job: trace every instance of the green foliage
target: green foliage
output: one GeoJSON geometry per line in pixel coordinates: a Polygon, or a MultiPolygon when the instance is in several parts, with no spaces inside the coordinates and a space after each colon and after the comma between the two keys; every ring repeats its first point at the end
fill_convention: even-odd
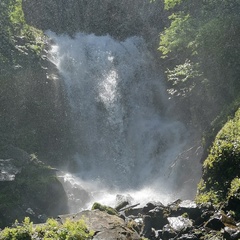
{"type": "Polygon", "coordinates": [[[9,32],[11,27],[10,14],[11,16],[12,9],[16,1],[17,0],[1,0],[0,3],[0,31],[1,35],[8,35],[9,32]]]}
{"type": "Polygon", "coordinates": [[[89,231],[83,219],[74,222],[68,219],[62,224],[58,223],[55,219],[48,219],[46,223],[44,224],[33,226],[33,225],[29,218],[25,218],[22,224],[19,225],[18,222],[15,223],[16,227],[2,229],[4,230],[0,232],[0,240],[29,240],[33,239],[44,240],[84,240],[89,239],[93,236],[93,232],[89,231]]]}
{"type": "Polygon", "coordinates": [[[202,76],[201,75],[198,69],[198,64],[193,64],[190,60],[186,60],[184,64],[178,65],[175,66],[173,70],[169,70],[169,69],[166,71],[168,80],[171,84],[173,86],[178,85],[178,88],[169,88],[168,91],[170,95],[185,96],[190,92],[192,91],[196,84],[196,83],[192,80],[198,76],[202,76]]]}
{"type": "Polygon", "coordinates": [[[98,210],[107,212],[108,214],[113,215],[118,215],[118,213],[115,209],[108,206],[103,205],[99,203],[95,202],[92,207],[92,210],[98,209],[98,210]]]}
{"type": "Polygon", "coordinates": [[[22,8],[22,0],[12,0],[8,1],[4,0],[0,4],[0,36],[1,34],[0,43],[0,60],[2,60],[6,63],[12,64],[15,59],[18,58],[19,52],[25,52],[25,55],[27,51],[31,51],[39,55],[43,48],[43,35],[42,31],[36,29],[28,25],[25,20],[24,15],[22,8]],[[25,41],[25,46],[19,46],[16,40],[16,36],[22,37],[20,38],[25,41]],[[27,49],[24,51],[21,50],[22,47],[27,49]]]}
{"type": "Polygon", "coordinates": [[[163,33],[161,33],[160,38],[160,45],[159,49],[162,53],[163,54],[162,58],[164,58],[168,57],[169,53],[176,52],[180,52],[184,50],[187,46],[186,47],[186,42],[189,42],[189,36],[190,38],[189,32],[191,32],[191,22],[190,24],[191,19],[189,15],[190,14],[185,14],[184,12],[180,12],[178,13],[174,13],[168,18],[172,21],[169,27],[165,29],[163,33]]]}
{"type": "Polygon", "coordinates": [[[164,0],[165,9],[168,10],[174,8],[174,7],[182,2],[182,0],[164,0]]]}
{"type": "Polygon", "coordinates": [[[219,202],[225,200],[239,189],[239,179],[238,179],[240,163],[240,108],[236,113],[234,118],[229,120],[219,132],[216,137],[207,159],[203,162],[203,174],[202,179],[198,187],[198,191],[197,198],[200,202],[205,201],[214,200],[215,202],[219,202]]]}
{"type": "Polygon", "coordinates": [[[239,177],[237,177],[235,178],[231,181],[230,191],[229,189],[228,197],[230,197],[240,193],[240,179],[239,177]]]}
{"type": "Polygon", "coordinates": [[[16,0],[14,5],[12,7],[12,11],[10,13],[10,21],[14,27],[15,32],[17,32],[17,30],[21,31],[25,26],[23,25],[26,25],[23,11],[22,10],[22,0],[16,0]]]}
{"type": "Polygon", "coordinates": [[[28,217],[26,217],[21,225],[18,224],[18,221],[15,222],[16,227],[11,228],[7,227],[1,232],[0,233],[0,240],[31,240],[31,234],[33,230],[33,225],[28,217]]]}
{"type": "Polygon", "coordinates": [[[219,192],[217,191],[211,190],[206,190],[206,185],[202,178],[200,182],[198,185],[198,192],[195,199],[196,203],[200,203],[198,204],[210,202],[216,205],[219,204],[220,200],[219,199],[219,192]]]}
{"type": "MultiPolygon", "coordinates": [[[[197,121],[205,115],[205,119],[215,118],[217,113],[222,105],[231,103],[235,98],[239,96],[240,85],[239,81],[240,69],[240,47],[239,43],[240,25],[240,1],[228,0],[221,1],[221,5],[218,1],[212,0],[165,0],[165,9],[170,10],[169,24],[160,35],[160,42],[159,47],[166,66],[169,70],[166,72],[169,86],[169,93],[178,97],[178,102],[183,101],[184,105],[188,96],[188,103],[190,103],[191,114],[196,116],[197,121]],[[173,80],[182,70],[186,68],[188,60],[191,64],[192,70],[191,78],[183,82],[181,77],[177,76],[177,81],[173,80]],[[209,107],[214,103],[215,112],[210,108],[204,110],[204,114],[198,111],[198,105],[202,105],[206,102],[209,107]]],[[[202,126],[206,128],[205,121],[202,126]]]]}

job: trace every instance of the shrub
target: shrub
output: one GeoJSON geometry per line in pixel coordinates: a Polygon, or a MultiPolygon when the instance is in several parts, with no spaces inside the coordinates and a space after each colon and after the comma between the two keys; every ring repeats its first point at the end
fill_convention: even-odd
{"type": "Polygon", "coordinates": [[[239,189],[239,179],[237,178],[239,174],[240,160],[240,108],[236,113],[234,118],[229,120],[220,131],[217,135],[214,142],[209,154],[203,165],[203,174],[202,179],[198,187],[197,200],[205,202],[214,199],[215,202],[218,202],[226,200],[229,194],[231,195],[239,189]]]}
{"type": "Polygon", "coordinates": [[[68,219],[62,225],[57,221],[53,219],[48,219],[46,223],[47,224],[43,224],[34,226],[33,225],[29,218],[25,218],[22,224],[19,225],[17,221],[14,228],[5,228],[0,234],[0,240],[23,240],[34,239],[43,240],[41,239],[48,240],[84,240],[89,239],[93,236],[93,232],[88,230],[86,225],[83,220],[79,220],[75,222],[68,219]]]}

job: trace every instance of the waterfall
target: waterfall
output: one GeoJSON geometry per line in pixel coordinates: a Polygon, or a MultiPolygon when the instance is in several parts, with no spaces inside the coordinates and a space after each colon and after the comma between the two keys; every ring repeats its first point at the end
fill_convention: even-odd
{"type": "MultiPolygon", "coordinates": [[[[110,195],[120,193],[132,194],[139,199],[145,194],[145,198],[150,200],[151,196],[161,197],[164,202],[172,192],[175,178],[171,172],[171,166],[186,145],[188,134],[186,127],[180,122],[173,119],[168,114],[170,108],[162,75],[143,39],[139,37],[131,37],[122,42],[115,40],[109,36],[98,36],[79,33],[72,38],[65,35],[57,35],[49,31],[47,35],[54,41],[51,52],[51,60],[57,67],[64,80],[72,115],[71,127],[77,150],[73,153],[77,166],[75,176],[68,174],[64,176],[64,182],[68,182],[75,190],[70,193],[72,197],[83,194],[85,200],[78,201],[78,208],[85,207],[91,201],[99,200],[99,196],[106,200],[110,195]]],[[[72,211],[79,210],[73,207],[72,211]]]]}

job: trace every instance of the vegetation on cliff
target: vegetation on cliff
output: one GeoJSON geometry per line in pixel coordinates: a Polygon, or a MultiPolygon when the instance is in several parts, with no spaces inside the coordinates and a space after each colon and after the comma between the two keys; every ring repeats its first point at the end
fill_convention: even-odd
{"type": "Polygon", "coordinates": [[[204,143],[206,148],[212,144],[209,155],[205,154],[206,159],[203,165],[203,176],[198,188],[197,201],[202,202],[211,201],[215,203],[219,203],[226,200],[239,191],[239,162],[240,158],[239,135],[240,114],[239,109],[236,113],[235,117],[227,121],[239,107],[239,94],[240,86],[239,82],[240,70],[240,60],[239,56],[240,52],[239,38],[240,30],[240,1],[227,0],[221,1],[221,5],[218,1],[194,0],[165,0],[165,10],[169,11],[169,24],[161,34],[159,50],[160,50],[165,63],[169,94],[176,100],[177,104],[186,104],[186,110],[183,117],[196,127],[200,127],[205,132],[204,143]],[[225,122],[227,122],[222,129],[221,128],[225,122]]]}
{"type": "Polygon", "coordinates": [[[240,68],[239,56],[240,52],[239,38],[240,20],[239,12],[240,8],[240,1],[225,0],[220,3],[213,0],[209,1],[203,0],[165,0],[165,9],[169,11],[169,24],[161,34],[159,50],[162,52],[162,57],[168,70],[166,71],[169,85],[169,93],[177,99],[180,104],[185,103],[188,108],[185,113],[195,125],[200,124],[203,130],[209,130],[209,126],[211,122],[219,113],[223,105],[229,105],[239,94],[240,86],[239,82],[240,68]]]}
{"type": "Polygon", "coordinates": [[[22,0],[4,0],[0,2],[0,12],[1,16],[0,21],[0,86],[0,132],[1,136],[0,141],[0,151],[5,146],[10,144],[23,149],[30,153],[37,153],[39,156],[43,154],[50,159],[56,162],[60,157],[53,156],[56,149],[62,149],[62,154],[66,148],[70,149],[69,145],[69,139],[66,106],[66,102],[64,99],[64,94],[61,90],[61,82],[58,76],[49,76],[48,69],[55,73],[53,64],[47,59],[46,52],[46,39],[42,31],[31,26],[26,23],[22,9],[22,0]]]}
{"type": "Polygon", "coordinates": [[[216,204],[226,200],[232,196],[240,192],[239,165],[240,167],[240,108],[236,113],[235,117],[229,120],[219,132],[216,137],[207,159],[203,162],[203,174],[202,179],[198,187],[197,201],[202,202],[212,201],[216,204]]]}
{"type": "Polygon", "coordinates": [[[67,213],[67,202],[65,193],[62,186],[56,177],[56,171],[48,166],[50,164],[61,162],[61,157],[68,147],[69,139],[67,120],[66,103],[61,88],[61,84],[57,74],[54,78],[48,75],[49,68],[55,73],[53,64],[46,58],[46,40],[42,31],[32,27],[26,23],[22,9],[22,0],[0,0],[0,137],[0,154],[1,168],[0,195],[0,228],[12,224],[15,219],[23,220],[24,216],[28,215],[27,209],[32,209],[34,213],[31,217],[36,222],[41,222],[40,215],[55,216],[58,212],[67,213]],[[15,179],[11,181],[3,179],[5,164],[9,164],[10,168],[17,168],[15,179]],[[49,164],[45,164],[38,159],[35,154],[43,157],[40,157],[49,164]],[[54,203],[50,201],[50,194],[53,199],[54,203]]]}

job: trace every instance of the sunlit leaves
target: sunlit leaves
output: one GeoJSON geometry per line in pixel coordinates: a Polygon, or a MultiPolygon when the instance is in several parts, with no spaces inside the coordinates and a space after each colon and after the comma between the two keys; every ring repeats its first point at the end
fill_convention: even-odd
{"type": "Polygon", "coordinates": [[[178,85],[178,88],[175,89],[173,88],[168,89],[169,94],[172,95],[182,96],[186,96],[187,93],[191,92],[194,87],[195,87],[195,82],[192,80],[195,78],[201,76],[201,74],[198,68],[198,64],[195,64],[189,60],[186,60],[185,63],[178,65],[175,66],[173,70],[169,70],[169,69],[166,71],[168,80],[172,84],[170,85],[174,86],[178,85]]]}
{"type": "Polygon", "coordinates": [[[165,8],[167,10],[168,10],[175,7],[177,5],[181,3],[183,1],[181,0],[164,0],[165,8]]]}
{"type": "Polygon", "coordinates": [[[16,3],[13,5],[12,10],[10,13],[10,19],[11,23],[16,27],[14,28],[18,28],[20,29],[24,26],[25,22],[24,15],[22,8],[22,0],[16,0],[16,3]]]}
{"type": "Polygon", "coordinates": [[[33,225],[29,218],[25,218],[22,224],[15,223],[16,226],[11,228],[5,228],[0,234],[0,240],[12,240],[16,239],[23,240],[33,239],[44,240],[81,240],[92,239],[93,232],[88,230],[85,222],[81,219],[77,221],[71,221],[68,219],[62,224],[58,223],[55,219],[48,219],[45,224],[38,225],[33,227],[33,225]]]}
{"type": "Polygon", "coordinates": [[[187,34],[186,29],[192,28],[191,27],[190,20],[190,16],[186,15],[182,12],[176,14],[172,14],[169,18],[171,20],[171,24],[167,29],[166,27],[164,31],[160,36],[160,45],[159,49],[162,53],[163,54],[163,58],[167,58],[168,54],[174,51],[178,51],[186,47],[186,43],[188,40],[189,35],[187,34]]]}

